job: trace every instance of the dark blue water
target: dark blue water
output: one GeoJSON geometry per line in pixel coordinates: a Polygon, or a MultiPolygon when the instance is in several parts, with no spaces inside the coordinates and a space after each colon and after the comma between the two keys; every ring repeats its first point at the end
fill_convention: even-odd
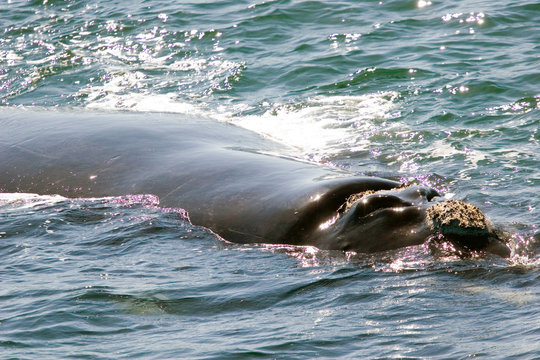
{"type": "Polygon", "coordinates": [[[372,255],[322,251],[310,248],[226,244],[205,228],[190,225],[180,209],[161,209],[153,196],[95,199],[74,199],[16,194],[0,194],[0,358],[31,359],[86,358],[90,359],[133,358],[439,358],[540,359],[540,246],[533,236],[538,232],[540,188],[540,55],[540,5],[534,2],[482,1],[373,1],[252,1],[111,1],[7,0],[0,4],[0,110],[15,107],[49,110],[53,107],[83,111],[126,111],[188,114],[233,123],[296,147],[301,157],[363,174],[374,174],[433,186],[450,198],[466,200],[482,208],[488,217],[511,234],[512,259],[486,256],[466,259],[421,246],[372,255]]]}

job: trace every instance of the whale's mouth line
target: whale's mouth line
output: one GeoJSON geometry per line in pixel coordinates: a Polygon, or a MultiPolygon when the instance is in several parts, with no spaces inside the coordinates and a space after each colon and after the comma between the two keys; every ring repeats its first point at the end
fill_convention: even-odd
{"type": "Polygon", "coordinates": [[[415,199],[405,199],[399,195],[407,189],[412,189],[416,186],[405,186],[388,190],[370,190],[350,195],[345,202],[338,210],[338,213],[343,216],[353,210],[355,218],[362,218],[374,215],[379,211],[392,210],[397,212],[404,211],[408,208],[416,207],[417,208],[427,207],[435,196],[439,196],[439,194],[434,195],[419,196],[415,199]]]}

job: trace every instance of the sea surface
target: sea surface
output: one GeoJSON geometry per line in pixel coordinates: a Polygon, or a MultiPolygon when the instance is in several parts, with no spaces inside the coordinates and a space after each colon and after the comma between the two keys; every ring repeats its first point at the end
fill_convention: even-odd
{"type": "Polygon", "coordinates": [[[345,169],[357,174],[377,175],[435,187],[449,198],[465,200],[478,206],[510,235],[511,259],[482,255],[466,258],[420,246],[369,255],[282,246],[226,244],[206,228],[190,225],[180,209],[163,209],[152,194],[98,199],[70,199],[44,194],[0,194],[0,359],[363,359],[405,358],[410,359],[540,359],[540,216],[540,5],[537,1],[467,0],[300,1],[286,0],[264,1],[64,0],[0,0],[0,111],[18,107],[45,110],[175,113],[180,121],[187,114],[232,123],[296,148],[299,158],[345,169]]]}

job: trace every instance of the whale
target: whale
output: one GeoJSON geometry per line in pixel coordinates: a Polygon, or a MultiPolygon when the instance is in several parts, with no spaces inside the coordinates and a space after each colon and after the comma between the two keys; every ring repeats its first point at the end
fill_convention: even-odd
{"type": "Polygon", "coordinates": [[[206,227],[228,242],[243,244],[281,244],[316,247],[320,249],[373,253],[422,244],[428,241],[448,241],[467,251],[482,251],[508,258],[510,251],[503,236],[475,206],[458,201],[445,201],[436,190],[422,186],[405,186],[400,182],[384,178],[358,175],[342,169],[303,160],[295,156],[294,149],[278,142],[232,124],[194,116],[159,113],[103,112],[80,109],[66,110],[34,109],[2,109],[0,113],[0,192],[19,193],[55,194],[73,198],[120,196],[131,194],[151,194],[158,197],[160,206],[185,209],[192,224],[206,227]]]}

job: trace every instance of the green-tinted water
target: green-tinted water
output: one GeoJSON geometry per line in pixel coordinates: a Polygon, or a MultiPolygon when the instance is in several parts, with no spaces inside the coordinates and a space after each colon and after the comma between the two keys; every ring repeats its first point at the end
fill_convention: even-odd
{"type": "Polygon", "coordinates": [[[7,0],[0,5],[0,109],[10,107],[54,107],[92,110],[156,111],[195,115],[233,123],[297,147],[299,156],[367,174],[376,174],[431,185],[452,197],[478,204],[494,222],[512,232],[515,255],[511,260],[435,258],[423,247],[367,257],[307,250],[225,245],[204,229],[192,226],[180,217],[147,206],[146,201],[131,201],[60,200],[47,197],[23,201],[22,195],[5,195],[0,212],[0,300],[0,350],[4,358],[316,358],[376,358],[399,357],[422,358],[540,358],[538,245],[532,236],[537,232],[540,185],[540,89],[540,5],[534,2],[472,1],[276,1],[254,2],[230,1],[111,1],[7,0]]]}

